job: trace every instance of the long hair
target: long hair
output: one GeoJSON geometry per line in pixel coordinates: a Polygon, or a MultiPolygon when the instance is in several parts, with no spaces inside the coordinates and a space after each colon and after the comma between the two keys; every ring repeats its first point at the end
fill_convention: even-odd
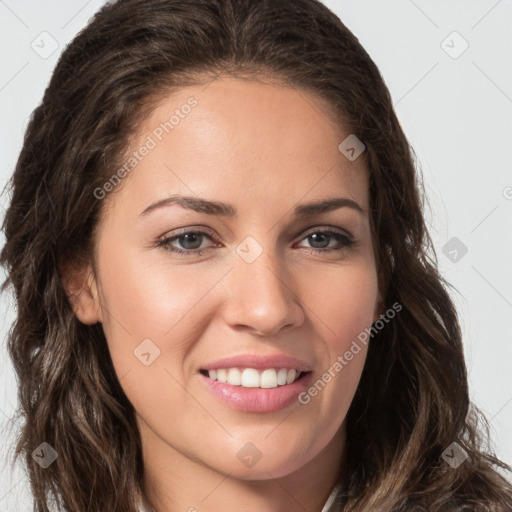
{"type": "Polygon", "coordinates": [[[62,53],[40,105],[33,112],[10,184],[11,200],[2,226],[6,239],[0,259],[8,274],[1,291],[11,286],[16,298],[17,315],[8,336],[8,347],[19,382],[19,412],[23,422],[14,456],[25,461],[37,512],[48,512],[52,504],[72,512],[98,511],[137,512],[144,498],[142,448],[133,407],[124,393],[113,368],[101,324],[85,325],[78,321],[64,287],[62,268],[72,261],[92,262],[95,231],[107,200],[99,201],[94,193],[121,164],[131,136],[159,99],[179,88],[225,74],[256,79],[275,79],[298,90],[307,90],[330,101],[332,123],[340,123],[366,145],[364,156],[369,173],[371,219],[379,281],[385,308],[396,302],[403,306],[399,314],[371,340],[361,380],[347,416],[347,441],[339,509],[345,512],[466,511],[512,511],[512,487],[499,472],[509,468],[490,452],[485,418],[471,405],[458,316],[447,290],[450,285],[439,275],[435,252],[423,218],[423,188],[414,153],[396,117],[390,94],[373,60],[339,18],[317,0],[119,0],[104,5],[62,53]],[[46,441],[59,455],[45,470],[36,463],[31,454],[46,441]],[[468,458],[456,468],[447,463],[442,454],[451,446],[468,458]]]}

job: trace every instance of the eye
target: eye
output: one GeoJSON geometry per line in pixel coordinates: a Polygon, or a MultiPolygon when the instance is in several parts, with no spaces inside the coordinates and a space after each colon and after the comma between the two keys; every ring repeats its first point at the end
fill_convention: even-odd
{"type": "Polygon", "coordinates": [[[212,248],[213,247],[201,247],[203,239],[207,238],[212,241],[216,239],[212,231],[192,230],[183,230],[182,232],[176,235],[162,239],[157,242],[157,246],[161,246],[168,251],[178,254],[186,254],[199,256],[212,248]],[[178,242],[184,247],[182,249],[171,244],[178,242]]]}
{"type": "Polygon", "coordinates": [[[303,238],[303,240],[307,240],[312,245],[309,249],[309,251],[318,253],[336,251],[342,251],[354,246],[356,242],[353,237],[343,232],[336,230],[317,230],[312,231],[303,238]],[[333,246],[329,247],[329,245],[333,240],[338,243],[333,246]]]}
{"type": "MultiPolygon", "coordinates": [[[[156,243],[157,247],[162,247],[166,250],[179,255],[199,256],[216,247],[214,246],[202,246],[205,238],[213,242],[217,240],[212,230],[188,230],[184,229],[172,236],[163,238],[156,243]],[[175,243],[181,245],[181,247],[176,247],[175,243]]],[[[332,229],[326,230],[317,229],[305,235],[301,240],[307,240],[312,245],[309,247],[304,247],[308,252],[319,253],[323,253],[335,251],[342,251],[354,246],[356,242],[351,236],[344,232],[332,229]],[[332,241],[337,242],[332,247],[332,241]]]]}

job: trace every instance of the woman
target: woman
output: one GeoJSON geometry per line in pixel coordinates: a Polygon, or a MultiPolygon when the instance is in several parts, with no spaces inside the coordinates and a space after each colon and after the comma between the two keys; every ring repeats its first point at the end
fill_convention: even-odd
{"type": "Polygon", "coordinates": [[[482,448],[477,412],[470,404],[458,317],[441,278],[422,215],[420,189],[411,150],[394,113],[390,96],[377,68],[351,32],[317,0],[119,0],[103,7],[62,54],[40,106],[34,111],[12,181],[12,199],[3,227],[7,241],[0,257],[17,298],[18,312],[8,343],[19,381],[20,405],[25,421],[16,452],[25,456],[37,511],[48,511],[53,500],[65,510],[155,511],[289,511],[511,511],[512,488],[497,470],[509,468],[482,448]]]}

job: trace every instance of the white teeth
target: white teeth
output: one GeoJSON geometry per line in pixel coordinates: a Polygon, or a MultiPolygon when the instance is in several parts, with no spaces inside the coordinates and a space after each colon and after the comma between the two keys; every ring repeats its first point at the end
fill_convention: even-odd
{"type": "Polygon", "coordinates": [[[287,378],[287,384],[288,384],[292,383],[295,379],[296,375],[296,370],[294,369],[292,369],[288,371],[287,378]]]}
{"type": "Polygon", "coordinates": [[[281,368],[280,370],[274,369],[257,370],[253,368],[230,368],[228,369],[209,370],[208,373],[210,379],[223,383],[227,383],[234,386],[240,386],[248,388],[263,388],[265,389],[274,388],[292,383],[300,377],[301,373],[294,369],[281,368]]]}
{"type": "Polygon", "coordinates": [[[228,384],[237,386],[242,384],[242,375],[238,368],[230,368],[228,371],[227,378],[227,382],[228,384]]]}
{"type": "Polygon", "coordinates": [[[257,370],[251,368],[247,368],[242,371],[241,377],[241,385],[244,387],[260,387],[260,377],[257,370]]]}
{"type": "Polygon", "coordinates": [[[276,388],[278,384],[277,381],[277,374],[275,370],[273,369],[267,369],[262,372],[260,379],[260,387],[263,388],[276,388]]]}
{"type": "Polygon", "coordinates": [[[283,385],[287,384],[287,378],[288,370],[285,368],[281,368],[283,369],[280,369],[277,375],[277,384],[279,385],[283,385]]]}

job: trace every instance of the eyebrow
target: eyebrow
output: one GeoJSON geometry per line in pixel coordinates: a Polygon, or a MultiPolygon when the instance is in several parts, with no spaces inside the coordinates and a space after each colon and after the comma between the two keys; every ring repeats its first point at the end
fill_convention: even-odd
{"type": "MultiPolygon", "coordinates": [[[[192,196],[184,196],[176,194],[150,205],[141,212],[140,216],[145,216],[156,209],[174,204],[176,204],[186,209],[210,215],[215,215],[232,218],[237,216],[237,211],[235,207],[229,204],[217,201],[212,201],[192,196]]],[[[344,207],[347,207],[355,210],[364,215],[364,209],[356,202],[350,198],[342,197],[332,197],[320,201],[297,205],[294,209],[294,214],[296,217],[303,218],[327,212],[344,207]]]]}

